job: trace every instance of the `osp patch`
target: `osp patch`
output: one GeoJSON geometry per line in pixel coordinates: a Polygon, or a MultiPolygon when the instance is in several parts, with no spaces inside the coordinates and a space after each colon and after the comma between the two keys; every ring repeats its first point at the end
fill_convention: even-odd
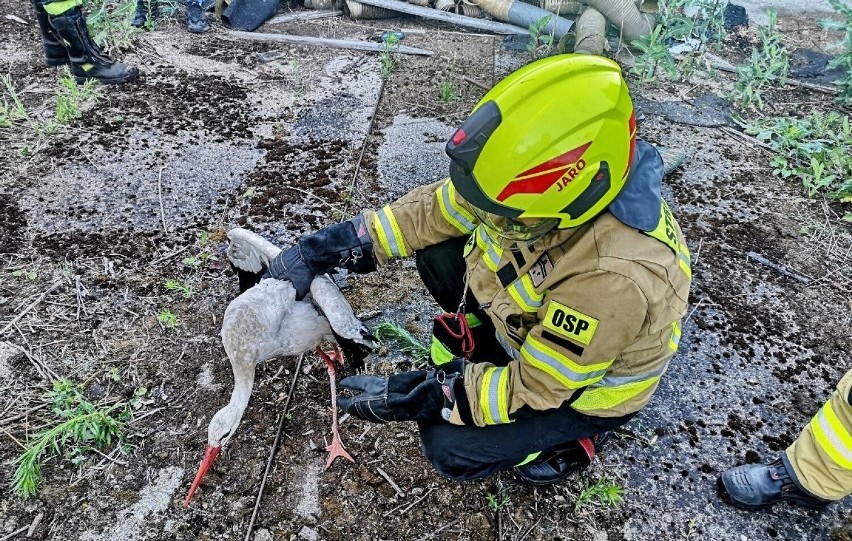
{"type": "Polygon", "coordinates": [[[547,328],[562,336],[583,344],[589,345],[596,331],[599,321],[592,317],[575,310],[555,301],[551,301],[544,319],[543,324],[547,328]]]}

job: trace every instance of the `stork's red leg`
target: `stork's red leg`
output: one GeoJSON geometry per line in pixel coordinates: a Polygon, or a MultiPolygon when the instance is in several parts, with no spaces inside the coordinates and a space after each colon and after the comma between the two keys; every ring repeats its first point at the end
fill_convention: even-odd
{"type": "Polygon", "coordinates": [[[330,379],[332,407],[332,443],[326,447],[326,451],[330,453],[326,463],[325,469],[328,469],[336,457],[341,456],[354,463],[354,459],[351,456],[344,448],[340,439],[338,428],[338,421],[336,401],[337,392],[336,389],[336,361],[342,364],[344,360],[342,352],[335,346],[333,350],[327,352],[317,347],[316,351],[325,362],[330,379]]]}

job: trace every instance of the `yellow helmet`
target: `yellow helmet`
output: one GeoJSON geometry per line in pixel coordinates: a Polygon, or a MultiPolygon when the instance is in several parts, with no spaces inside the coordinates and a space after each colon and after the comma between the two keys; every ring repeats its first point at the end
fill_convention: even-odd
{"type": "Polygon", "coordinates": [[[609,205],[626,183],[635,145],[636,127],[633,105],[619,66],[609,59],[592,55],[567,54],[550,57],[527,65],[506,77],[487,93],[447,143],[446,150],[451,159],[450,176],[457,191],[480,212],[497,216],[505,230],[544,223],[561,228],[575,227],[592,219],[609,205]]]}

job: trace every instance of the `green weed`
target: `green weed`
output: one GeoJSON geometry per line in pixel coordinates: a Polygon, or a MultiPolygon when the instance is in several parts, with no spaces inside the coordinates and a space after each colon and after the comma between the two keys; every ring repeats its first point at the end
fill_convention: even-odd
{"type": "Polygon", "coordinates": [[[579,511],[582,507],[589,503],[594,502],[613,507],[623,502],[623,488],[615,484],[604,475],[600,480],[592,484],[586,483],[575,504],[575,512],[579,511]]]}
{"type": "Polygon", "coordinates": [[[413,357],[414,362],[422,361],[430,356],[430,349],[422,345],[414,336],[401,326],[395,322],[385,321],[377,325],[374,329],[374,334],[380,342],[385,343],[391,340],[400,343],[402,352],[413,357]]]}
{"type": "Polygon", "coordinates": [[[27,271],[19,269],[14,271],[11,273],[13,277],[23,277],[30,281],[36,281],[38,277],[37,271],[27,271]]]}
{"type": "Polygon", "coordinates": [[[460,99],[454,82],[448,79],[441,82],[439,89],[439,99],[446,103],[460,99]]]}
{"type": "Polygon", "coordinates": [[[393,54],[399,47],[399,40],[396,34],[392,33],[389,33],[383,43],[380,55],[380,72],[383,80],[389,80],[396,66],[396,60],[393,54]]]}
{"type": "Polygon", "coordinates": [[[108,54],[121,50],[130,48],[132,41],[131,36],[140,30],[131,25],[135,10],[136,0],[83,0],[87,13],[87,25],[91,36],[104,50],[108,54]]]}
{"type": "Polygon", "coordinates": [[[828,67],[832,69],[839,68],[843,71],[843,75],[835,84],[839,91],[838,102],[847,106],[852,106],[852,5],[846,5],[840,0],[829,0],[829,2],[838,13],[846,18],[841,22],[830,20],[821,21],[822,26],[829,30],[844,31],[844,36],[840,41],[832,45],[832,49],[841,51],[838,55],[829,62],[828,67]]]}
{"type": "Polygon", "coordinates": [[[2,82],[3,90],[2,103],[0,103],[0,128],[10,128],[15,122],[28,120],[29,116],[24,105],[15,88],[10,75],[0,76],[0,82],[2,82]]]}
{"type": "Polygon", "coordinates": [[[636,57],[632,72],[638,76],[640,85],[657,83],[658,68],[662,69],[667,79],[674,80],[686,80],[702,65],[705,51],[711,41],[717,43],[717,48],[721,46],[724,35],[724,3],[720,0],[660,0],[658,4],[657,24],[650,34],[630,44],[640,52],[636,57]],[[669,49],[673,43],[691,44],[692,48],[689,52],[680,53],[676,59],[669,49]]]}
{"type": "Polygon", "coordinates": [[[486,494],[486,500],[488,507],[492,512],[496,512],[509,504],[510,500],[509,496],[504,494],[501,498],[497,495],[490,493],[486,494]]]}
{"type": "Polygon", "coordinates": [[[162,309],[157,316],[158,321],[167,329],[173,329],[177,327],[180,323],[178,316],[173,313],[170,309],[162,309]]]}
{"type": "Polygon", "coordinates": [[[735,105],[743,111],[754,105],[758,110],[763,110],[765,105],[762,96],[763,92],[767,87],[783,85],[789,72],[789,56],[781,41],[782,36],[777,29],[777,12],[769,10],[769,25],[765,27],[759,26],[758,31],[761,46],[752,49],[752,55],[749,63],[737,68],[739,79],[735,86],[730,98],[735,105]]]}
{"type": "Polygon", "coordinates": [[[183,297],[187,299],[192,297],[193,293],[193,289],[186,284],[171,279],[167,279],[165,284],[165,288],[169,291],[176,291],[182,294],[183,297]]]}
{"type": "Polygon", "coordinates": [[[55,113],[55,119],[58,124],[66,124],[82,116],[82,109],[85,104],[92,101],[96,102],[100,99],[101,95],[95,80],[89,79],[83,85],[78,85],[75,81],[67,67],[64,74],[60,81],[60,88],[57,94],[57,101],[55,113]]]}
{"type": "Polygon", "coordinates": [[[53,390],[46,396],[51,400],[53,412],[60,420],[57,424],[38,433],[24,451],[14,462],[17,466],[13,480],[13,491],[24,499],[36,495],[42,476],[42,465],[47,458],[66,452],[72,463],[78,466],[85,461],[86,452],[91,449],[102,449],[110,447],[115,440],[123,444],[125,437],[125,422],[130,418],[130,404],[122,402],[107,407],[98,407],[84,398],[80,386],[75,385],[65,378],[54,382],[53,390]]]}
{"type": "Polygon", "coordinates": [[[553,33],[545,33],[545,29],[553,17],[549,15],[542,18],[538,21],[529,25],[528,29],[530,36],[527,46],[527,50],[530,54],[533,61],[542,58],[552,55],[555,47],[555,37],[553,33]]]}
{"type": "Polygon", "coordinates": [[[827,113],[816,112],[803,119],[789,118],[772,118],[761,120],[745,126],[746,132],[769,144],[777,153],[771,163],[774,174],[784,179],[798,178],[811,196],[821,191],[828,196],[846,202],[852,202],[852,127],[851,118],[832,111],[827,113]]]}

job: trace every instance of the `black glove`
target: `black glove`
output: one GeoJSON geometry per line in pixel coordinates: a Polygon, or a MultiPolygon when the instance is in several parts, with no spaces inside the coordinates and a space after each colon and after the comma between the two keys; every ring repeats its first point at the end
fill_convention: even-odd
{"type": "Polygon", "coordinates": [[[467,412],[466,418],[470,418],[469,407],[465,393],[463,376],[464,366],[463,361],[457,361],[437,370],[421,370],[392,375],[387,378],[368,375],[351,376],[340,381],[340,386],[357,394],[351,397],[337,397],[337,403],[340,408],[355,416],[368,421],[382,423],[392,421],[415,421],[431,423],[448,421],[455,405],[467,412]]]}
{"type": "Polygon", "coordinates": [[[460,358],[470,358],[475,348],[475,344],[471,330],[464,314],[458,313],[445,313],[434,318],[430,355],[430,359],[433,365],[441,366],[460,358]]]}
{"type": "Polygon", "coordinates": [[[296,290],[296,297],[298,301],[309,293],[311,283],[316,276],[324,274],[337,267],[344,267],[355,273],[366,273],[376,269],[373,253],[373,247],[362,214],[352,219],[323,228],[314,233],[301,237],[296,245],[284,250],[273,259],[268,270],[271,277],[282,280],[291,280],[296,290]]]}

